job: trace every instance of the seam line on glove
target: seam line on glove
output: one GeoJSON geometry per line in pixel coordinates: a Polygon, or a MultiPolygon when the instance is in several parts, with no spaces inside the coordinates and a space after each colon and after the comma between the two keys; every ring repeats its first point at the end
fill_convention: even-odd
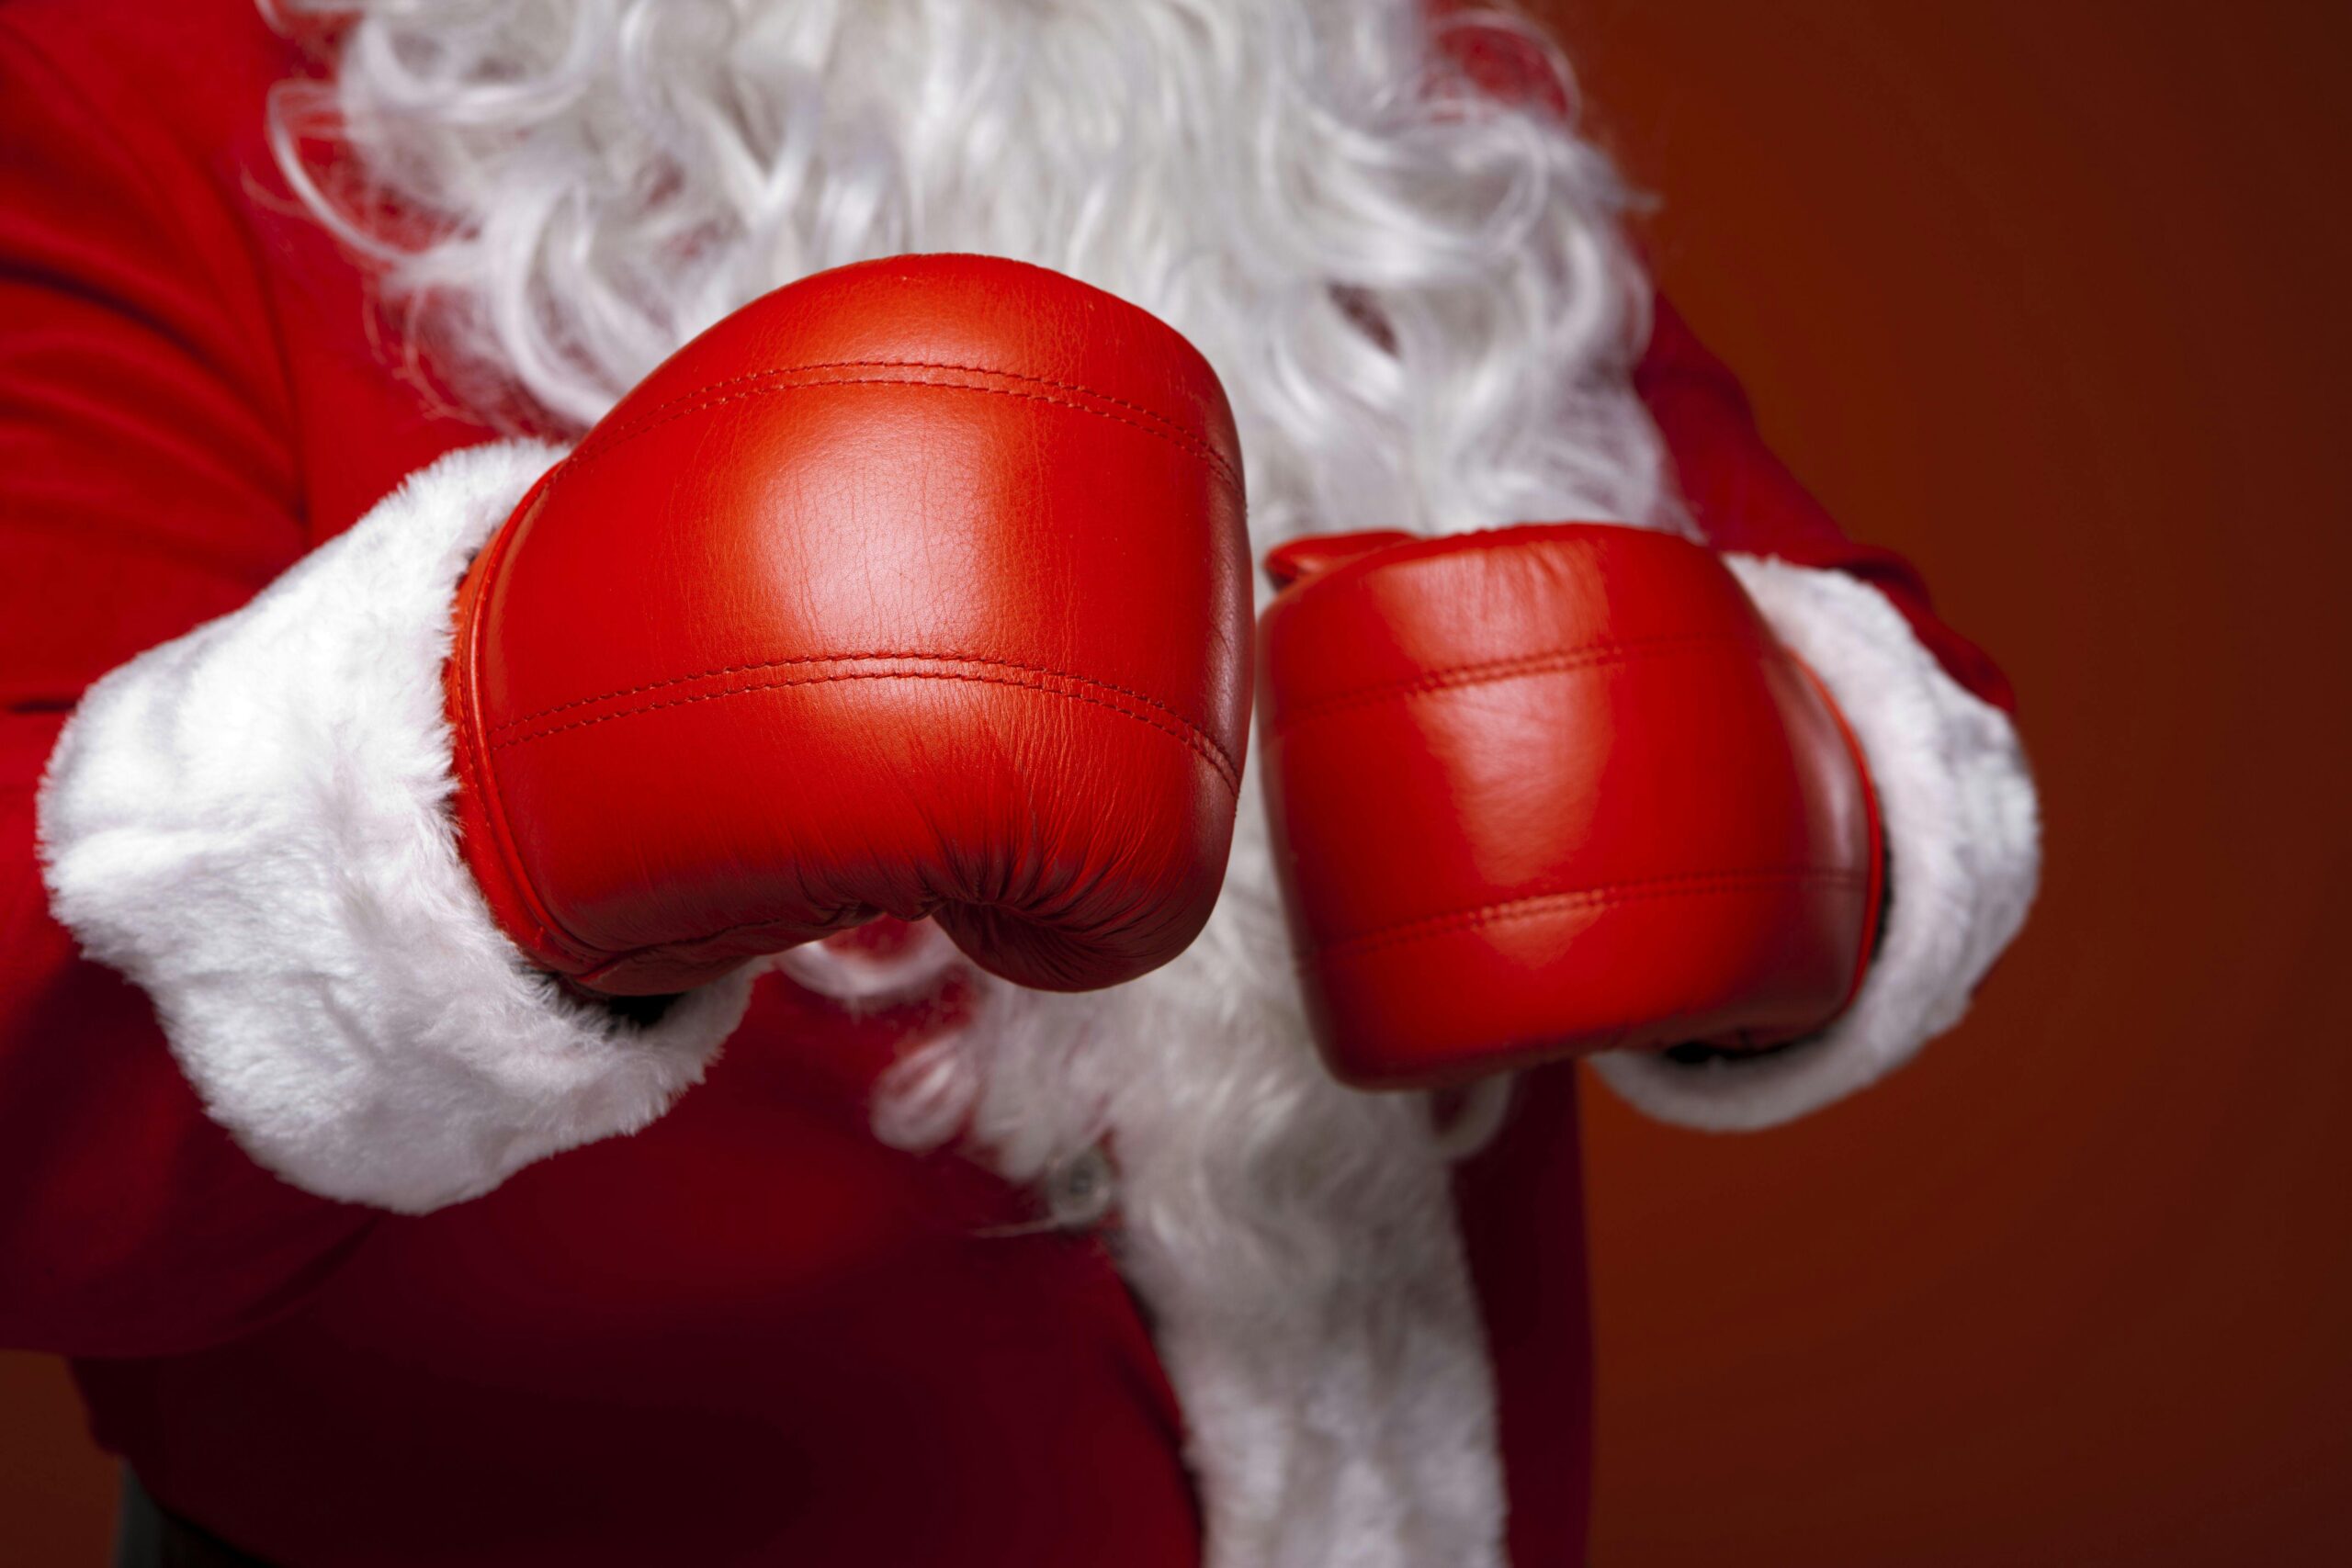
{"type": "Polygon", "coordinates": [[[1702,632],[1630,639],[1451,667],[1398,681],[1345,691],[1309,700],[1272,719],[1272,729],[1279,732],[1341,712],[1434,693],[1551,673],[1562,673],[1656,655],[1697,651],[1714,645],[1737,648],[1744,653],[1762,651],[1785,658],[1775,643],[1723,632],[1702,632]]]}
{"type": "Polygon", "coordinates": [[[963,653],[885,649],[807,654],[721,666],[559,703],[500,723],[489,732],[495,743],[556,715],[618,699],[668,689],[699,681],[820,664],[880,661],[907,661],[970,665],[1056,677],[1124,695],[1156,710],[1207,740],[1206,729],[1167,704],[1140,690],[1040,664],[995,657],[963,653]]]}
{"type": "MultiPolygon", "coordinates": [[[[460,790],[469,790],[480,806],[484,834],[491,841],[491,861],[528,917],[536,944],[578,962],[594,955],[594,948],[561,928],[543,901],[514,844],[492,751],[480,724],[477,660],[481,636],[481,593],[467,594],[475,570],[483,573],[482,585],[494,581],[514,536],[512,526],[499,527],[461,584],[448,667],[455,675],[458,712],[449,716],[455,734],[454,759],[460,790]]],[[[541,492],[549,480],[544,473],[526,494],[523,505],[541,492]]]]}
{"type": "MultiPolygon", "coordinates": [[[[776,678],[628,707],[500,739],[493,747],[501,751],[568,731],[667,708],[782,689],[859,680],[934,680],[971,682],[1027,689],[1102,707],[1176,738],[1207,762],[1231,791],[1238,792],[1239,767],[1215,739],[1158,700],[1069,672],[991,660],[972,660],[916,654],[819,656],[689,676],[587,699],[565,706],[583,705],[735,673],[779,668],[800,663],[892,660],[979,666],[976,669],[843,671],[776,678]],[[1065,690],[1049,682],[1056,682],[1115,695],[1092,695],[1086,690],[1065,690]]],[[[529,723],[521,719],[501,730],[529,723]]]]}
{"type": "Polygon", "coordinates": [[[1803,867],[1736,873],[1675,874],[1545,893],[1392,924],[1352,935],[1301,953],[1302,960],[1322,960],[1336,956],[1355,957],[1366,952],[1496,923],[1535,918],[1569,908],[1600,907],[1661,898],[1713,897],[1757,890],[1794,882],[1865,886],[1869,874],[1846,868],[1803,867]]]}
{"type": "Polygon", "coordinates": [[[576,451],[563,468],[573,472],[582,469],[627,443],[676,421],[725,404],[793,391],[844,386],[881,385],[1008,396],[1060,407],[1126,425],[1170,445],[1205,466],[1240,496],[1245,489],[1239,477],[1215,448],[1165,415],[1091,388],[1007,370],[915,361],[847,361],[775,368],[711,383],[656,409],[642,420],[576,451]],[[1069,397],[973,382],[900,376],[842,376],[829,372],[865,368],[914,370],[999,379],[1057,389],[1141,414],[1139,420],[1069,397]],[[712,389],[738,384],[744,389],[709,397],[712,389]]]}

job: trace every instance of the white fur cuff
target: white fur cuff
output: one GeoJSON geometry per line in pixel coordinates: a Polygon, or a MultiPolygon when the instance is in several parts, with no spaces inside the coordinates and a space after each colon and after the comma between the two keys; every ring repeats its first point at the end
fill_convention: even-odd
{"type": "Polygon", "coordinates": [[[454,785],[440,673],[452,640],[452,601],[467,562],[558,452],[519,441],[457,452],[416,474],[348,532],[317,548],[243,608],[136,658],[90,688],[51,756],[38,811],[52,908],[93,958],[120,969],[151,994],[175,1055],[215,1116],[260,1163],[314,1193],[409,1213],[474,1197],[545,1155],[642,1126],[694,1081],[741,1017],[752,982],[741,975],[679,999],[656,1025],[639,1028],[562,995],[502,936],[460,857],[447,805],[454,785]]]}
{"type": "Polygon", "coordinates": [[[1877,790],[1887,844],[1889,902],[1880,945],[1853,1006],[1818,1037],[1755,1057],[1722,1056],[1690,1065],[1657,1055],[1621,1053],[1595,1058],[1598,1074],[1634,1106],[1666,1122],[1708,1130],[1751,1130],[1804,1115],[1880,1078],[1961,1019],[1975,986],[2020,927],[2039,880],[2039,829],[2035,791],[2011,721],[1953,682],[1916,638],[1897,609],[1873,588],[1841,573],[1800,568],[1776,559],[1726,557],[1780,639],[1823,680],[1858,739],[1877,790]]]}

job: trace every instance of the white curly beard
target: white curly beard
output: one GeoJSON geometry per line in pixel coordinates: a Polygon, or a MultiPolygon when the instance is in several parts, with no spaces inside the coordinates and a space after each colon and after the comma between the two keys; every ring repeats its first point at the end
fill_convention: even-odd
{"type": "MultiPolygon", "coordinates": [[[[274,107],[281,155],[302,175],[296,142],[315,133],[347,138],[380,197],[437,220],[433,243],[403,246],[350,213],[370,209],[356,189],[300,185],[345,236],[378,252],[463,391],[516,383],[548,411],[584,426],[679,344],[750,298],[814,271],[874,255],[954,249],[1014,256],[1069,273],[1154,310],[1203,348],[1232,394],[1250,468],[1254,532],[1262,547],[1307,529],[1393,526],[1442,532],[1568,515],[1649,522],[1659,509],[1657,439],[1625,382],[1646,296],[1617,224],[1624,196],[1608,163],[1552,107],[1481,94],[1438,40],[1423,0],[374,0],[322,7],[356,13],[332,84],[286,84],[274,107]]],[[[1492,12],[1447,24],[1504,29],[1566,89],[1565,64],[1534,29],[1492,12]]]]}

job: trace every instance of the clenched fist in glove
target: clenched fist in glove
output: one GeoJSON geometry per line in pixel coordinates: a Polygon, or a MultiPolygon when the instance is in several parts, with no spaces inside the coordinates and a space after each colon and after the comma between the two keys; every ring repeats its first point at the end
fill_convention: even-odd
{"type": "Polygon", "coordinates": [[[1556,525],[1424,540],[1393,533],[1309,538],[1276,551],[1268,567],[1282,591],[1262,620],[1261,757],[1277,863],[1318,1043],[1339,1077],[1370,1088],[1450,1083],[1547,1058],[1693,1043],[1754,1047],[1811,1034],[1842,1010],[1859,986],[1878,922],[1881,847],[1871,785],[1854,741],[1821,683],[1776,642],[1737,581],[1712,551],[1668,535],[1604,525],[1556,525]]]}
{"type": "Polygon", "coordinates": [[[1063,989],[1104,986],[1145,972],[1182,950],[1204,923],[1222,880],[1247,723],[1250,618],[1241,479],[1230,414],[1212,370],[1181,336],[1136,308],[1051,272],[987,257],[930,255],[847,266],[776,291],[727,318],[652,373],[537,484],[475,560],[462,590],[448,682],[463,852],[501,926],[535,964],[596,991],[647,995],[691,988],[747,960],[887,915],[937,920],[978,964],[1024,985],[1063,989]]]}

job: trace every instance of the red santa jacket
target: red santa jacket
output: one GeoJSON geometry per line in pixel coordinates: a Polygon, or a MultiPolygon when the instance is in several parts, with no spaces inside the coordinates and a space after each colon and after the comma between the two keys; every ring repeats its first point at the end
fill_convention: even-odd
{"type": "MultiPolygon", "coordinates": [[[[37,796],[62,728],[92,682],[142,652],[240,607],[435,457],[491,438],[412,376],[359,272],[289,199],[262,140],[265,93],[300,63],[244,1],[13,0],[0,18],[0,1342],[71,1355],[98,1437],[170,1509],[249,1552],[284,1564],[619,1562],[1197,1563],[1204,1554],[1201,1423],[1162,1368],[1162,1324],[1121,1273],[1114,1204],[1077,1218],[959,1154],[909,1155],[873,1136],[868,1099],[876,1074],[964,1008],[955,969],[874,1007],[771,974],[704,1084],[648,1129],[530,1165],[484,1197],[414,1215],[315,1196],[272,1173],[205,1114],[148,993],[86,957],[52,913],[37,838],[37,796]]],[[[1999,672],[1940,621],[1904,562],[1846,539],[1760,443],[1736,386],[1668,310],[1639,376],[1694,515],[1717,546],[1751,556],[1750,584],[1780,626],[1836,623],[1802,650],[1839,693],[1888,795],[1896,908],[1940,877],[2018,878],[2014,865],[1942,870],[1976,806],[1951,736],[2014,761],[1999,672]]],[[[1453,1201],[1477,1308],[1514,1562],[1581,1561],[1589,1439],[1588,1354],[1574,1077],[1565,1068],[1529,1075],[1503,1133],[1455,1172],[1453,1201]]],[[[1756,1112],[1716,1064],[1615,1063],[1609,1074],[1638,1104],[1703,1125],[1774,1120],[1867,1080],[1948,1016],[1782,1065],[1756,1112]]],[[[1883,951],[1963,989],[1983,964],[1932,931],[1883,951]]]]}

